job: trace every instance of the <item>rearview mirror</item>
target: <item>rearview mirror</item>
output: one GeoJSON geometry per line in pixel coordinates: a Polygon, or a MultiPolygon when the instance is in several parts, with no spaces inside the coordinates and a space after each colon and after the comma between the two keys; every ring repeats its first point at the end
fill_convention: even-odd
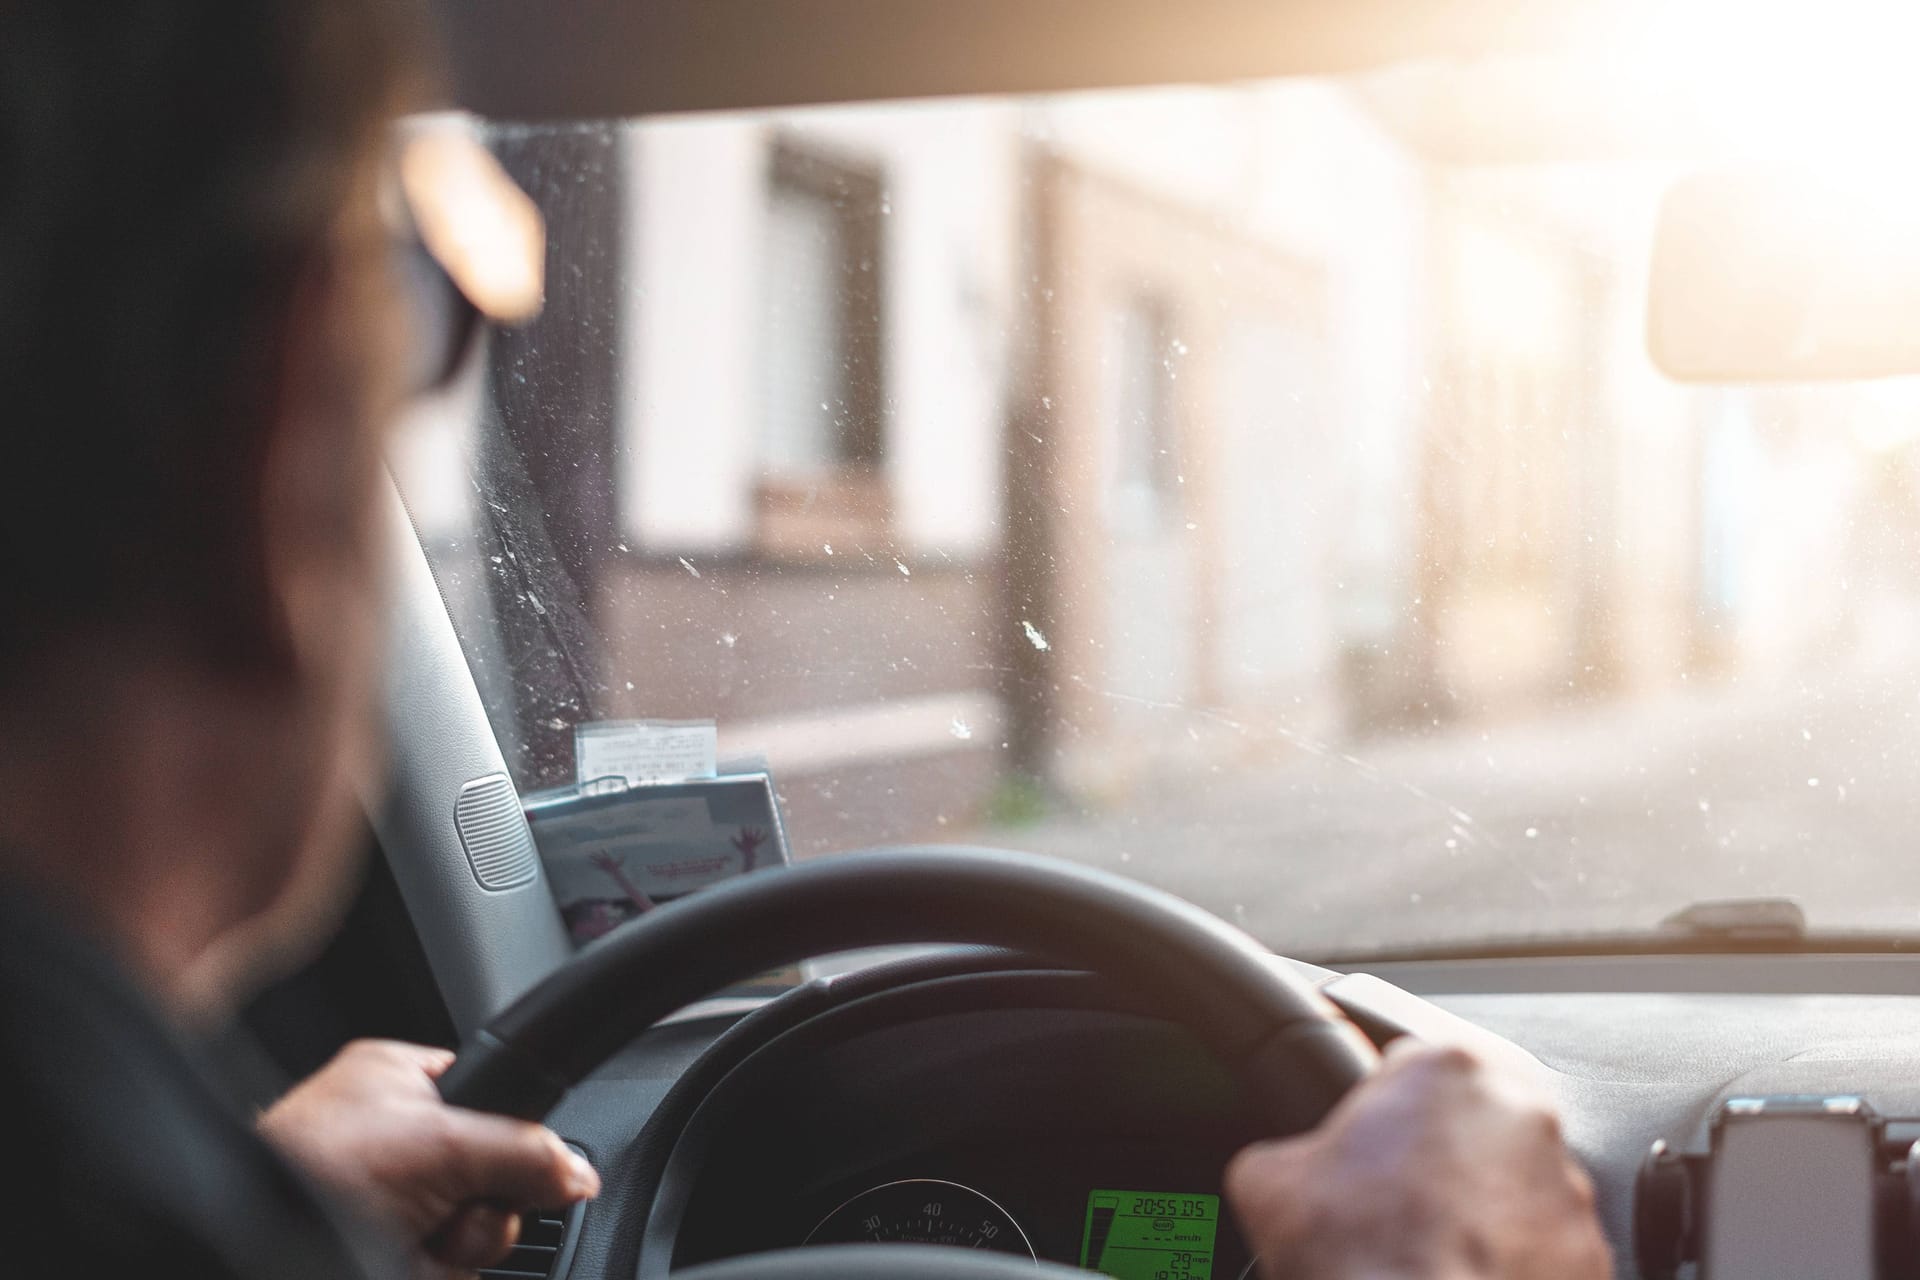
{"type": "Polygon", "coordinates": [[[1830,185],[1753,172],[1698,173],[1670,189],[1660,211],[1652,256],[1648,311],[1648,345],[1653,361],[1668,377],[1687,382],[1827,381],[1920,373],[1920,197],[1869,196],[1830,185]]]}

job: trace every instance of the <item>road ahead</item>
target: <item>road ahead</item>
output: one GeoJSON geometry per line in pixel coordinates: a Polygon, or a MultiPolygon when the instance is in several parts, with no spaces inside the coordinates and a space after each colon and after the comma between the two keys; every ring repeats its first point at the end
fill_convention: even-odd
{"type": "Polygon", "coordinates": [[[1463,728],[1315,752],[1255,772],[1182,774],[1140,788],[1120,807],[983,833],[981,838],[1104,866],[1171,889],[1247,928],[1278,950],[1314,956],[1476,938],[1648,929],[1686,903],[1712,898],[1786,895],[1803,904],[1814,930],[1920,931],[1920,665],[1836,677],[1826,684],[1732,685],[1552,713],[1526,722],[1463,728]]]}

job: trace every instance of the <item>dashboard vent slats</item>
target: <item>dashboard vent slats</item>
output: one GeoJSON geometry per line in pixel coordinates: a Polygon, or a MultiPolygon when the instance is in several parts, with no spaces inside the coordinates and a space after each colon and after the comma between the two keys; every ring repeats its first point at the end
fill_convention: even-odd
{"type": "Polygon", "coordinates": [[[563,1215],[545,1212],[523,1216],[519,1241],[508,1257],[496,1266],[480,1269],[478,1274],[491,1280],[561,1280],[576,1242],[582,1209],[577,1207],[563,1215]]]}

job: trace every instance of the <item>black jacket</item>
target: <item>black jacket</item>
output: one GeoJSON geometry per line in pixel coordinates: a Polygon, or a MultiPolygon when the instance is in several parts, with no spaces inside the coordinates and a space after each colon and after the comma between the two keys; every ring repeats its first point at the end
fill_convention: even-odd
{"type": "Polygon", "coordinates": [[[0,1271],[23,1276],[102,1277],[194,1276],[214,1280],[267,1277],[295,1280],[384,1280],[401,1272],[381,1241],[348,1221],[256,1135],[247,1112],[223,1085],[212,1054],[175,1031],[115,961],[29,895],[0,884],[0,1178],[9,1229],[0,1271]]]}

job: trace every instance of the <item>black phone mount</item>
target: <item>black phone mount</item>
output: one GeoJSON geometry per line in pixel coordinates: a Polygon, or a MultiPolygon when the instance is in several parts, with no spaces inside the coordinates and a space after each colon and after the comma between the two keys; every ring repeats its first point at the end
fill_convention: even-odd
{"type": "Polygon", "coordinates": [[[1878,1116],[1858,1097],[1795,1096],[1731,1099],[1721,1106],[1708,1128],[1707,1150],[1678,1151],[1665,1140],[1654,1142],[1636,1176],[1632,1223],[1635,1263],[1645,1280],[1672,1280],[1685,1267],[1701,1262],[1713,1136],[1726,1119],[1772,1112],[1815,1109],[1857,1116],[1870,1130],[1875,1156],[1874,1188],[1875,1272],[1881,1277],[1920,1277],[1920,1149],[1920,1119],[1887,1119],[1878,1116]]]}

